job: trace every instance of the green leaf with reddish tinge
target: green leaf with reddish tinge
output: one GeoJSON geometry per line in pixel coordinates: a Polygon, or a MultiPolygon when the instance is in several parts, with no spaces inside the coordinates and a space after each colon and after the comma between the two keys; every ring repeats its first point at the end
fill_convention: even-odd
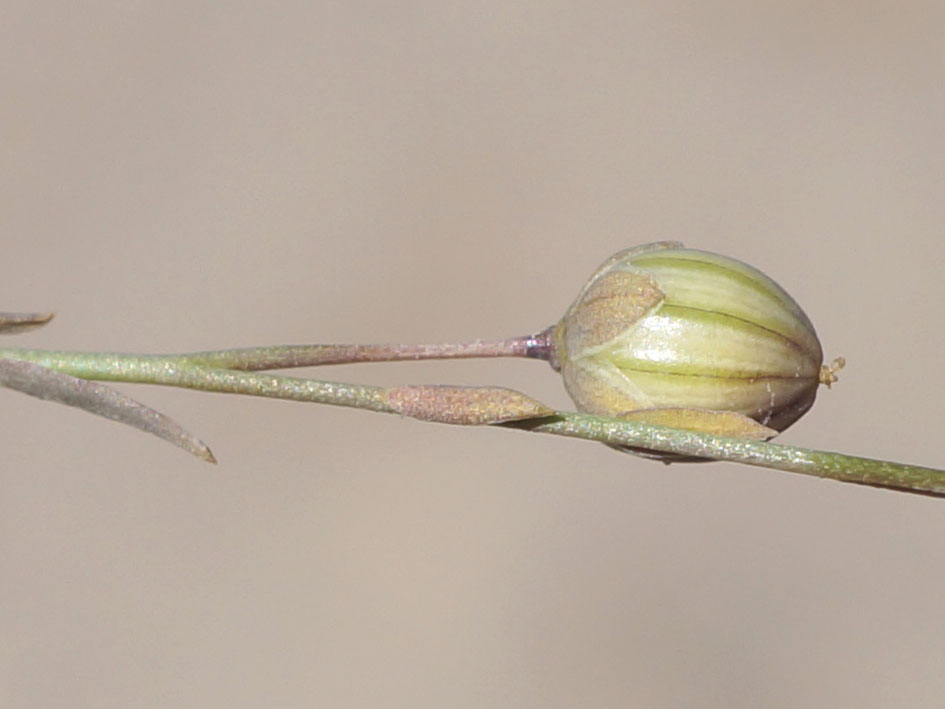
{"type": "Polygon", "coordinates": [[[395,412],[420,420],[463,425],[481,425],[548,417],[556,414],[555,410],[517,391],[499,387],[473,387],[434,385],[395,386],[388,390],[388,400],[395,412]]]}

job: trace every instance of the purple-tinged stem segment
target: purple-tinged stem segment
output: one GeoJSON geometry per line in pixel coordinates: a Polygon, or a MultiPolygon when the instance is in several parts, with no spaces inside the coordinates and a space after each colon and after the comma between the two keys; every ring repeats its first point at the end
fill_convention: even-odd
{"type": "Polygon", "coordinates": [[[464,343],[414,344],[353,344],[293,345],[212,351],[163,356],[177,364],[225,368],[244,371],[256,371],[340,364],[448,359],[512,357],[526,357],[550,361],[553,354],[551,339],[552,327],[537,334],[498,340],[476,340],[464,343]]]}

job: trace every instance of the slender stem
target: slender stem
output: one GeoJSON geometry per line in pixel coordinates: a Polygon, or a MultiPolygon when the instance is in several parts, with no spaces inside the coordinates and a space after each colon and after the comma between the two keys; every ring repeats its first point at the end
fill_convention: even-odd
{"type": "MultiPolygon", "coordinates": [[[[547,359],[550,353],[546,333],[530,336],[523,336],[494,341],[480,340],[464,343],[418,344],[365,344],[291,345],[210,351],[162,355],[130,355],[122,353],[109,353],[105,355],[117,360],[132,357],[148,360],[153,363],[180,367],[197,366],[253,371],[351,363],[471,358],[524,357],[547,359]]],[[[100,356],[104,354],[63,351],[37,351],[10,349],[0,351],[1,355],[19,359],[27,356],[54,358],[61,363],[79,363],[88,355],[100,356]]]]}
{"type": "MultiPolygon", "coordinates": [[[[553,415],[501,424],[529,431],[593,440],[616,445],[637,447],[717,459],[845,481],[945,496],[945,471],[744,439],[726,437],[574,413],[553,412],[553,415]]],[[[403,413],[405,408],[391,403],[410,386],[390,388],[331,382],[202,366],[165,356],[51,352],[19,350],[0,350],[0,357],[28,361],[80,378],[167,385],[217,392],[243,394],[354,407],[380,412],[403,413]]],[[[471,423],[461,417],[434,417],[427,408],[421,419],[471,423]]],[[[447,388],[447,396],[461,388],[447,388]]]]}
{"type": "Polygon", "coordinates": [[[479,340],[463,343],[414,344],[357,344],[289,345],[231,349],[173,354],[143,354],[42,350],[0,349],[0,357],[58,362],[56,367],[79,366],[90,357],[97,360],[103,357],[124,361],[134,358],[157,365],[182,367],[195,366],[222,368],[245,371],[258,371],[338,364],[472,358],[525,357],[550,361],[553,356],[551,341],[552,327],[537,334],[497,340],[479,340]]]}
{"type": "Polygon", "coordinates": [[[78,364],[88,357],[110,357],[116,361],[134,357],[177,367],[197,366],[252,371],[362,362],[395,362],[430,359],[466,359],[478,357],[525,357],[548,360],[552,357],[551,327],[535,335],[526,335],[500,340],[475,340],[470,342],[423,345],[384,344],[372,345],[284,345],[163,355],[39,350],[0,349],[0,356],[15,359],[35,357],[54,359],[62,366],[66,363],[78,364]]]}
{"type": "Polygon", "coordinates": [[[177,362],[202,366],[219,367],[250,371],[351,363],[467,358],[517,357],[526,356],[527,338],[512,338],[500,341],[477,341],[466,343],[420,344],[414,345],[392,344],[348,345],[295,345],[215,351],[178,355],[177,362]]]}
{"type": "Polygon", "coordinates": [[[165,385],[221,393],[230,393],[347,406],[392,413],[394,409],[386,401],[386,389],[382,387],[316,380],[195,365],[172,356],[111,353],[45,351],[39,350],[0,350],[11,359],[27,361],[80,378],[92,380],[165,385]]]}
{"type": "Polygon", "coordinates": [[[726,437],[658,426],[654,426],[576,413],[562,413],[560,420],[529,420],[505,423],[501,425],[545,433],[599,441],[611,444],[644,448],[727,461],[848,482],[945,496],[945,470],[891,462],[749,439],[726,437]]]}

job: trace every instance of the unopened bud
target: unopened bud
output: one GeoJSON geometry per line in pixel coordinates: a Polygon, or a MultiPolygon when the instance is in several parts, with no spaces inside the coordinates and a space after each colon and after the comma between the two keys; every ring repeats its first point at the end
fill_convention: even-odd
{"type": "Polygon", "coordinates": [[[746,419],[743,435],[767,439],[791,425],[812,406],[819,384],[836,381],[835,368],[823,368],[822,348],[810,320],[792,298],[770,278],[751,266],[727,257],[684,247],[679,242],[660,242],[622,251],[605,262],[589,281],[553,332],[552,364],[561,371],[566,388],[580,410],[598,415],[619,416],[634,412],[632,419],[651,422],[712,432],[731,431],[733,414],[746,419]]]}

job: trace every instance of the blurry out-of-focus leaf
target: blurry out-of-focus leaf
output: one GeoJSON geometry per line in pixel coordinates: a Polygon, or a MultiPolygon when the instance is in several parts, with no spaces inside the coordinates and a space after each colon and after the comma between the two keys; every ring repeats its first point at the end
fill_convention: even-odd
{"type": "Polygon", "coordinates": [[[100,416],[124,423],[164,439],[209,462],[217,462],[209,448],[202,442],[165,415],[101,383],[88,381],[55,371],[34,363],[10,359],[0,359],[0,385],[43,399],[77,407],[100,416]]]}
{"type": "Polygon", "coordinates": [[[0,334],[15,334],[44,325],[50,321],[54,315],[53,313],[0,313],[0,334]]]}

